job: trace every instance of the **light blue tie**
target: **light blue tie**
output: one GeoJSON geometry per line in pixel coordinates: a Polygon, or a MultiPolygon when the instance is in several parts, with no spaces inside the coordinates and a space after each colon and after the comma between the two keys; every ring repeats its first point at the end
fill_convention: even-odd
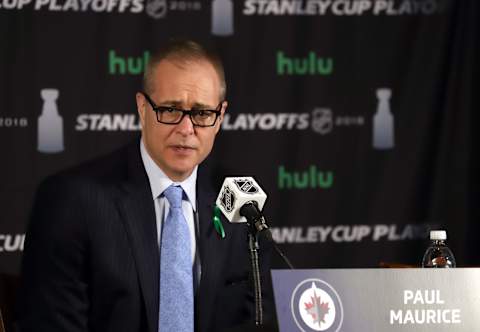
{"type": "Polygon", "coordinates": [[[182,202],[183,190],[181,187],[172,185],[165,190],[164,194],[170,205],[170,208],[166,219],[162,226],[162,232],[160,254],[160,263],[159,332],[169,332],[173,331],[184,332],[193,332],[194,328],[194,310],[193,277],[190,232],[185,218],[182,211],[182,202]]]}

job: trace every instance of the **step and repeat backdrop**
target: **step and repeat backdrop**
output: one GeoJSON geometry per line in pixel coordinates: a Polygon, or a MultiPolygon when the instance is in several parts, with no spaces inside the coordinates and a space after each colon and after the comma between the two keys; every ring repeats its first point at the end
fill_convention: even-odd
{"type": "MultiPolygon", "coordinates": [[[[18,275],[31,205],[38,183],[48,175],[113,150],[139,136],[140,125],[135,106],[135,94],[140,88],[142,74],[151,52],[170,37],[189,37],[214,47],[225,61],[229,107],[209,163],[215,170],[219,190],[224,175],[253,176],[269,195],[264,211],[274,237],[297,268],[376,267],[382,262],[420,265],[430,228],[446,229],[459,266],[480,265],[478,189],[478,138],[479,77],[480,7],[476,0],[210,0],[0,0],[0,273],[18,275]]],[[[274,265],[284,267],[278,259],[274,265]]]]}

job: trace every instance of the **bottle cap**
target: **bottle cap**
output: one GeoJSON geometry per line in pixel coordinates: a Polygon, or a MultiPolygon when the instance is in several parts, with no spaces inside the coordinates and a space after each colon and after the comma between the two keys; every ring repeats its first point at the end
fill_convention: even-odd
{"type": "Polygon", "coordinates": [[[431,230],[430,233],[430,240],[445,240],[447,239],[447,235],[445,230],[431,230]]]}

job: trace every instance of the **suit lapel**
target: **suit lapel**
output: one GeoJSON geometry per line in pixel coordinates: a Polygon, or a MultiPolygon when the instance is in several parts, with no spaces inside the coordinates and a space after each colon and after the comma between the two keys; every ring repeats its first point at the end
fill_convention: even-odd
{"type": "Polygon", "coordinates": [[[129,237],[138,275],[147,315],[148,331],[153,332],[158,331],[159,293],[159,251],[158,246],[154,205],[147,176],[141,160],[139,148],[138,143],[133,145],[129,148],[128,157],[129,166],[127,179],[121,186],[122,191],[117,200],[117,204],[129,237]]]}
{"type": "MultiPolygon", "coordinates": [[[[139,279],[141,290],[145,305],[149,332],[158,332],[159,292],[159,251],[157,238],[155,210],[147,175],[141,159],[138,140],[128,149],[128,175],[126,180],[121,186],[121,193],[116,201],[129,237],[139,279]]],[[[219,282],[225,262],[227,252],[225,239],[221,239],[214,229],[212,220],[215,201],[216,197],[208,182],[209,177],[204,174],[200,166],[197,178],[197,195],[199,218],[199,239],[198,248],[200,252],[201,272],[201,279],[195,306],[196,324],[196,330],[203,331],[208,331],[213,318],[215,301],[218,288],[222,286],[219,282]]]]}
{"type": "Polygon", "coordinates": [[[205,185],[202,185],[203,179],[201,174],[199,173],[197,192],[198,201],[200,234],[199,244],[201,267],[201,277],[199,290],[196,304],[197,330],[202,331],[208,331],[212,321],[215,308],[215,295],[222,285],[218,284],[223,268],[226,256],[225,244],[215,230],[212,222],[215,197],[213,192],[207,190],[205,185]]]}

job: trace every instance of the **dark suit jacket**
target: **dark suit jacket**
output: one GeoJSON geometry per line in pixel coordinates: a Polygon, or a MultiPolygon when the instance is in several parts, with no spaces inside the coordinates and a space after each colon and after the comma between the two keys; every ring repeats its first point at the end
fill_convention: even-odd
{"type": "MultiPolygon", "coordinates": [[[[65,331],[132,332],[139,331],[158,332],[159,254],[154,207],[149,184],[139,151],[139,141],[132,144],[110,155],[49,178],[42,183],[38,190],[25,243],[20,301],[19,324],[21,331],[65,331]]],[[[249,280],[250,268],[246,226],[223,221],[227,238],[221,239],[212,225],[212,215],[216,194],[208,185],[206,176],[200,166],[198,173],[197,190],[199,217],[199,243],[201,266],[201,280],[195,296],[195,331],[218,331],[254,320],[253,294],[249,280]]],[[[260,255],[265,288],[270,289],[267,255],[260,255]]],[[[271,314],[272,304],[271,293],[267,292],[265,306],[267,319],[271,314]]],[[[269,250],[268,245],[263,244],[263,253],[269,250]]]]}

